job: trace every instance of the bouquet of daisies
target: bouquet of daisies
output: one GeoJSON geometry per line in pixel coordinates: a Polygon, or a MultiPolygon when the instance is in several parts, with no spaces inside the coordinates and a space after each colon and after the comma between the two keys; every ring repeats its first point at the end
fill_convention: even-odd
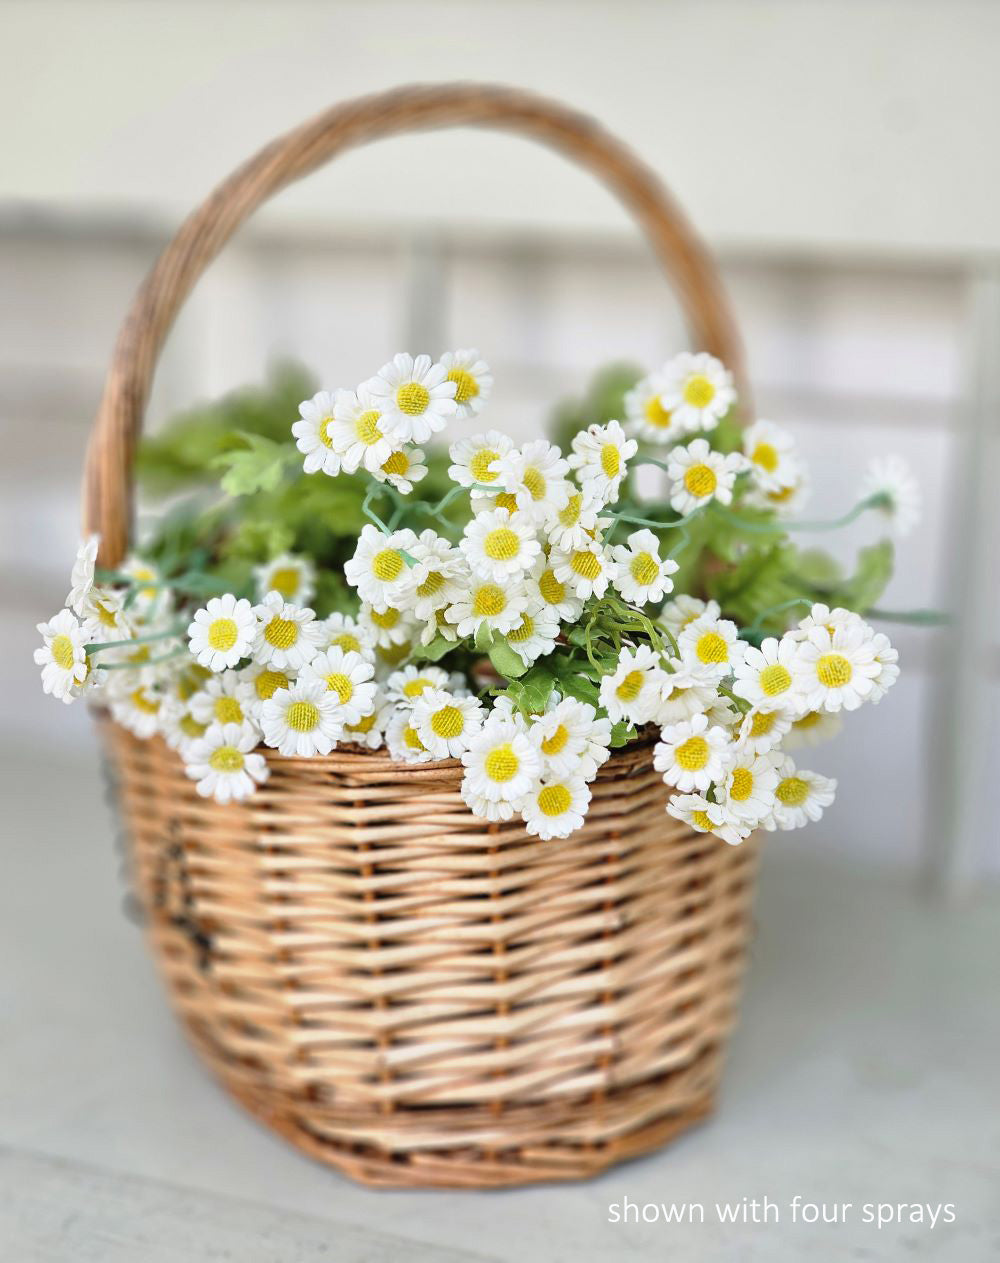
{"type": "MultiPolygon", "coordinates": [[[[492,388],[492,374],[476,350],[432,358],[400,353],[354,390],[321,391],[302,403],[284,444],[260,438],[218,458],[238,495],[277,485],[288,467],[310,476],[317,505],[344,479],[357,491],[363,523],[337,576],[303,552],[278,551],[237,582],[213,565],[226,535],[217,523],[187,558],[133,557],[113,572],[96,569],[97,538],[80,545],[65,609],[39,628],[43,688],[66,702],[91,695],[138,738],[161,737],[178,752],[199,794],[225,802],[247,798],[269,775],[263,746],[286,758],[321,758],[335,749],[384,750],[399,763],[461,760],[463,798],[473,814],[492,823],[518,817],[541,839],[567,836],[585,823],[593,780],[614,749],[635,741],[655,743],[651,758],[670,791],[667,812],[734,845],[759,827],[789,829],[818,818],[834,798],[835,781],[798,766],[788,752],[836,729],[842,713],[881,699],[898,676],[896,650],[849,605],[867,607],[888,575],[886,545],[869,549],[857,574],[842,580],[829,560],[794,549],[790,533],[824,526],[794,519],[808,485],[790,434],[766,420],[738,428],[732,375],[710,354],[681,354],[623,394],[619,418],[585,423],[561,447],[543,437],[521,444],[476,423],[492,388]],[[422,494],[436,437],[451,428],[446,491],[433,499],[422,494]],[[660,484],[660,494],[638,493],[640,466],[660,484]]],[[[878,467],[843,523],[873,509],[904,530],[917,512],[917,490],[904,466],[878,467]]],[[[281,526],[243,521],[242,537],[281,526]]]]}

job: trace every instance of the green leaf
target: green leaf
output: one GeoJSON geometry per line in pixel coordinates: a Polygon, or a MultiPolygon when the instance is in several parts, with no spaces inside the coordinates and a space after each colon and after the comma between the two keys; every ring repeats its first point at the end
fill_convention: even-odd
{"type": "Polygon", "coordinates": [[[436,662],[451,649],[455,648],[456,642],[450,641],[440,634],[434,637],[427,646],[415,646],[411,655],[415,659],[425,660],[429,662],[436,662]]]}
{"type": "Polygon", "coordinates": [[[526,672],[527,666],[523,660],[502,636],[496,635],[489,650],[490,661],[497,672],[502,676],[508,679],[516,679],[526,672]]]}
{"type": "Polygon", "coordinates": [[[805,584],[817,587],[832,587],[843,581],[843,571],[836,559],[822,549],[814,548],[799,551],[794,562],[795,573],[805,584]]]}
{"type": "Polygon", "coordinates": [[[831,593],[831,598],[848,608],[863,613],[878,600],[892,576],[894,560],[894,548],[891,540],[884,539],[859,551],[856,567],[849,580],[831,593]]]}
{"type": "Polygon", "coordinates": [[[221,479],[222,489],[230,495],[239,496],[277,488],[287,465],[299,455],[294,444],[277,442],[259,435],[238,431],[234,436],[243,442],[244,446],[217,454],[210,461],[211,467],[225,470],[221,479]]]}
{"type": "Polygon", "coordinates": [[[485,653],[489,652],[494,642],[494,636],[491,628],[483,621],[475,631],[474,640],[475,648],[479,651],[485,653]]]}
{"type": "Polygon", "coordinates": [[[630,724],[627,721],[623,720],[616,723],[612,726],[610,744],[611,748],[619,748],[623,746],[637,735],[635,727],[630,724]]]}

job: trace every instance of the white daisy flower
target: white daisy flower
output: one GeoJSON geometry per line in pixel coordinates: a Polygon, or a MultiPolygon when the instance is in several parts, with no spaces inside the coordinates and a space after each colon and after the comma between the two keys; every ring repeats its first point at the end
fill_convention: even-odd
{"type": "Polygon", "coordinates": [[[657,712],[662,700],[665,673],[660,657],[646,644],[635,648],[623,647],[619,655],[618,665],[613,673],[602,678],[599,689],[599,699],[612,723],[624,721],[639,727],[651,721],[657,712]]]}
{"type": "Polygon", "coordinates": [[[737,746],[729,769],[722,787],[725,807],[732,816],[753,826],[770,814],[776,804],[775,792],[778,781],[777,768],[782,760],[782,755],[775,753],[758,754],[748,748],[737,746]]]}
{"type": "Polygon", "coordinates": [[[743,717],[737,735],[738,744],[756,753],[765,753],[779,746],[782,740],[792,727],[793,718],[790,712],[783,710],[763,710],[753,709],[743,717]]]}
{"type": "Polygon", "coordinates": [[[460,637],[474,637],[481,627],[506,634],[519,625],[528,604],[527,590],[521,579],[509,579],[502,584],[472,576],[469,581],[467,591],[446,610],[446,619],[456,626],[460,637]]]}
{"type": "Polygon", "coordinates": [[[156,613],[162,614],[168,610],[172,600],[170,590],[162,585],[162,577],[158,569],[151,563],[133,554],[124,560],[119,568],[120,572],[135,583],[136,587],[128,595],[129,603],[128,608],[142,620],[148,620],[156,613]]]}
{"type": "Polygon", "coordinates": [[[413,713],[411,708],[396,708],[390,718],[386,728],[385,739],[386,745],[392,757],[399,761],[409,763],[421,763],[431,761],[434,756],[425,746],[413,723],[413,713]]]}
{"type": "Polygon", "coordinates": [[[352,651],[370,659],[374,658],[375,640],[371,633],[352,617],[335,611],[322,621],[324,640],[320,641],[320,648],[337,647],[346,651],[352,651]]]}
{"type": "Polygon", "coordinates": [[[767,420],[758,420],[743,432],[743,451],[749,463],[749,469],[757,486],[765,491],[779,491],[783,488],[794,485],[798,478],[799,468],[794,456],[794,440],[789,432],[767,420]]]}
{"type": "Polygon", "coordinates": [[[572,453],[568,459],[569,466],[575,470],[582,489],[593,499],[605,505],[617,501],[621,483],[627,472],[627,463],[636,453],[638,446],[636,440],[627,438],[619,422],[611,419],[606,425],[594,424],[576,434],[572,441],[572,453]]]}
{"type": "Polygon", "coordinates": [[[603,597],[610,581],[613,569],[609,554],[598,540],[588,540],[582,547],[570,551],[553,547],[548,558],[556,579],[570,588],[576,597],[584,601],[592,596],[599,598],[603,597]]]}
{"type": "Polygon", "coordinates": [[[80,616],[91,641],[108,643],[132,639],[135,635],[135,628],[130,611],[125,608],[126,594],[98,584],[93,584],[81,604],[80,616]]]}
{"type": "Polygon", "coordinates": [[[41,674],[43,691],[68,703],[80,696],[91,669],[85,647],[89,640],[88,632],[69,609],[63,609],[48,622],[38,624],[37,629],[43,639],[43,646],[34,651],[34,662],[42,668],[41,674]]]}
{"type": "Polygon", "coordinates": [[[413,356],[400,352],[362,387],[372,396],[375,405],[381,409],[380,427],[396,446],[406,443],[426,443],[456,412],[457,383],[448,379],[448,371],[442,363],[433,363],[428,355],[413,356]]]}
{"type": "Polygon", "coordinates": [[[507,643],[521,658],[526,665],[553,651],[559,634],[559,621],[543,603],[533,602],[523,613],[519,623],[506,633],[507,643]]]}
{"type": "Polygon", "coordinates": [[[213,676],[204,683],[203,688],[194,693],[188,701],[188,708],[196,720],[205,724],[255,724],[256,694],[254,686],[243,678],[243,673],[230,670],[213,676]]]}
{"type": "Polygon", "coordinates": [[[155,735],[158,729],[160,712],[164,699],[160,692],[146,685],[140,685],[116,696],[111,702],[111,711],[113,719],[141,739],[148,739],[155,735]]]}
{"type": "Polygon", "coordinates": [[[668,813],[699,832],[710,832],[731,845],[737,845],[749,837],[752,830],[746,823],[731,816],[724,807],[710,801],[701,794],[683,794],[671,796],[666,808],[668,813]]]}
{"type": "Polygon", "coordinates": [[[329,754],[343,734],[338,694],[328,689],[324,680],[299,680],[290,683],[288,689],[279,689],[261,705],[260,720],[264,742],[286,756],[306,757],[329,754]]]}
{"type": "Polygon", "coordinates": [[[285,552],[263,565],[253,568],[258,601],[263,600],[270,591],[277,591],[283,600],[306,606],[315,594],[315,568],[309,558],[285,552]]]}
{"type": "Polygon", "coordinates": [[[423,531],[408,550],[415,563],[409,571],[405,600],[416,619],[426,621],[460,597],[468,588],[469,570],[462,553],[432,529],[423,531]]]}
{"type": "Polygon", "coordinates": [[[660,542],[651,530],[645,529],[629,534],[627,545],[616,545],[611,550],[613,565],[612,581],[624,600],[638,606],[660,602],[673,588],[671,575],[678,570],[678,563],[670,559],[661,560],[659,554],[660,542]]]}
{"type": "Polygon", "coordinates": [[[513,449],[501,456],[496,465],[505,491],[515,497],[517,508],[531,516],[542,527],[552,520],[566,505],[573,488],[566,477],[569,467],[559,448],[545,439],[530,441],[520,449],[513,449]]]}
{"type": "Polygon", "coordinates": [[[715,683],[707,680],[701,673],[689,671],[679,659],[671,659],[669,664],[672,670],[663,674],[660,700],[651,720],[661,726],[675,723],[691,718],[695,715],[709,712],[719,700],[715,683]]]}
{"type": "Polygon", "coordinates": [[[238,695],[241,706],[259,726],[260,714],[263,703],[270,699],[279,688],[289,688],[291,683],[296,677],[296,673],[289,668],[278,670],[271,666],[252,663],[239,672],[239,679],[245,690],[238,695]]]}
{"type": "Polygon", "coordinates": [[[467,523],[459,547],[475,577],[502,583],[513,577],[519,577],[532,568],[541,552],[541,546],[535,536],[535,525],[531,518],[520,512],[510,513],[503,509],[494,509],[479,513],[467,523]]]}
{"type": "MultiPolygon", "coordinates": [[[[514,450],[514,446],[509,437],[496,430],[490,430],[485,433],[458,440],[448,449],[453,464],[448,469],[449,478],[464,487],[474,487],[474,484],[491,485],[500,481],[499,460],[514,450]]],[[[480,498],[490,493],[475,489],[470,493],[473,499],[480,498]]]]}
{"type": "Polygon", "coordinates": [[[687,625],[677,638],[682,661],[691,670],[701,674],[705,678],[721,679],[743,661],[747,646],[745,642],[739,639],[737,626],[731,621],[714,617],[707,611],[687,625]]]}
{"type": "Polygon", "coordinates": [[[825,627],[814,627],[807,634],[807,638],[796,646],[793,675],[795,688],[801,693],[803,710],[825,709],[832,712],[857,709],[873,692],[875,678],[882,668],[875,658],[874,635],[870,628],[863,625],[837,627],[832,633],[825,627]]]}
{"type": "Polygon", "coordinates": [[[391,651],[398,647],[408,645],[414,629],[414,623],[410,615],[394,605],[375,606],[363,601],[359,611],[359,626],[378,651],[391,651]]]}
{"type": "Polygon", "coordinates": [[[383,429],[380,403],[363,384],[357,391],[341,390],[337,392],[334,403],[334,419],[328,430],[334,450],[340,458],[344,473],[355,473],[362,467],[370,473],[378,469],[401,443],[383,429]]]}
{"type": "Polygon", "coordinates": [[[681,353],[668,362],[662,370],[664,386],[661,396],[662,406],[671,413],[676,424],[689,431],[714,429],[736,400],[732,376],[718,359],[705,352],[699,353],[681,353]]]}
{"type": "Polygon", "coordinates": [[[249,601],[228,593],[223,596],[210,599],[205,607],[197,610],[187,629],[190,651],[199,664],[213,671],[221,671],[234,667],[241,659],[250,655],[257,630],[257,617],[249,601]]]}
{"type": "Polygon", "coordinates": [[[548,612],[562,622],[575,622],[581,614],[584,602],[576,596],[571,587],[557,579],[549,558],[541,555],[525,583],[531,602],[540,602],[548,612]]]}
{"type": "Polygon", "coordinates": [[[66,600],[66,605],[82,618],[94,581],[97,554],[99,549],[100,535],[94,534],[80,542],[71,572],[71,588],[66,600]]]}
{"type": "Polygon", "coordinates": [[[879,668],[879,672],[873,679],[873,686],[868,698],[873,703],[879,702],[899,677],[898,653],[884,633],[875,633],[872,643],[875,661],[879,668]]]}
{"type": "Polygon", "coordinates": [[[685,430],[671,412],[663,406],[661,397],[668,384],[662,373],[658,372],[642,378],[624,397],[624,407],[630,433],[634,436],[656,444],[673,443],[685,430]]]}
{"type": "Polygon", "coordinates": [[[407,561],[404,556],[416,542],[417,536],[410,530],[399,530],[386,535],[370,524],[366,524],[362,530],[353,558],[345,564],[344,573],[347,582],[357,590],[361,599],[377,606],[395,605],[409,582],[407,561]]]}
{"type": "Polygon", "coordinates": [[[843,725],[842,712],[834,713],[818,710],[807,712],[794,720],[789,731],[782,742],[783,748],[790,750],[802,747],[814,746],[834,737],[839,733],[843,725]]]}
{"type": "Polygon", "coordinates": [[[587,492],[578,490],[570,484],[571,489],[566,505],[546,522],[545,531],[549,544],[565,551],[571,551],[582,548],[598,536],[601,531],[611,523],[613,519],[600,517],[602,506],[601,502],[590,497],[587,492]]]}
{"type": "Polygon", "coordinates": [[[476,817],[494,823],[509,821],[513,817],[515,809],[513,803],[503,800],[492,801],[483,796],[471,791],[467,780],[463,779],[460,789],[460,793],[465,803],[476,817]]]}
{"type": "Polygon", "coordinates": [[[714,620],[719,618],[721,611],[717,602],[713,601],[706,602],[690,595],[681,594],[664,604],[659,613],[658,618],[659,624],[664,627],[677,639],[687,626],[703,614],[714,620]]]}
{"type": "Polygon", "coordinates": [[[211,797],[221,803],[243,800],[253,793],[259,785],[268,779],[269,771],[264,755],[252,752],[257,743],[257,735],[236,725],[223,725],[213,724],[204,735],[188,744],[182,751],[186,775],[197,782],[195,791],[203,797],[211,797]]]}
{"type": "Polygon", "coordinates": [[[901,538],[909,534],[922,516],[922,494],[920,485],[906,462],[896,454],[883,458],[877,458],[870,463],[863,479],[861,490],[863,498],[879,497],[880,503],[877,507],[889,523],[895,535],[901,538]]]}
{"type": "Polygon", "coordinates": [[[387,697],[393,702],[403,707],[412,707],[425,691],[430,690],[440,691],[448,688],[450,682],[448,673],[439,667],[431,665],[408,665],[390,674],[385,685],[387,697]]]}
{"type": "Polygon", "coordinates": [[[697,438],[685,446],[679,445],[671,449],[668,460],[668,473],[673,485],[670,502],[672,508],[683,516],[714,499],[725,505],[730,504],[736,476],[745,468],[745,458],[739,453],[722,454],[711,449],[705,439],[697,438]]]}
{"type": "Polygon", "coordinates": [[[541,772],[541,755],[521,726],[512,718],[507,718],[494,712],[475,736],[462,757],[464,768],[463,793],[481,797],[492,803],[503,801],[513,804],[517,808],[536,782],[541,772]]]}
{"type": "Polygon", "coordinates": [[[722,780],[729,768],[734,752],[733,742],[724,728],[709,724],[705,715],[696,715],[692,719],[665,726],[661,731],[661,740],[654,748],[654,768],[662,773],[665,783],[685,792],[695,790],[706,791],[713,782],[722,780]]]}
{"type": "Polygon", "coordinates": [[[759,649],[750,645],[745,646],[742,658],[734,664],[735,677],[733,692],[747,700],[757,709],[786,709],[794,713],[801,711],[802,705],[794,683],[794,675],[797,644],[793,638],[785,636],[779,640],[773,637],[765,638],[759,649]]]}
{"type": "Polygon", "coordinates": [[[583,826],[584,820],[591,798],[590,787],[581,776],[545,777],[530,790],[521,807],[521,813],[527,832],[544,840],[566,837],[583,826]]]}
{"type": "Polygon", "coordinates": [[[857,628],[864,630],[868,626],[856,612],[838,606],[831,610],[826,604],[816,603],[811,606],[810,612],[799,621],[797,628],[785,634],[792,639],[800,641],[806,639],[813,628],[824,628],[832,634],[837,629],[857,628]]]}
{"type": "Polygon", "coordinates": [[[560,699],[558,694],[554,694],[555,704],[533,719],[529,727],[529,736],[541,754],[543,775],[553,777],[579,776],[586,781],[592,780],[600,767],[610,756],[611,720],[607,718],[598,719],[594,707],[573,698],[560,699]]]}
{"type": "Polygon", "coordinates": [[[746,494],[745,503],[749,506],[773,511],[780,517],[792,517],[801,512],[809,497],[810,487],[808,475],[800,461],[790,462],[785,463],[788,475],[791,480],[788,484],[776,489],[765,490],[758,486],[751,484],[746,494]]]}
{"type": "Polygon", "coordinates": [[[386,729],[395,709],[392,704],[382,693],[377,692],[370,713],[362,716],[356,724],[349,724],[345,726],[343,739],[344,743],[350,743],[372,750],[381,748],[384,743],[386,729]]]}
{"type": "Polygon", "coordinates": [[[471,348],[445,352],[439,360],[446,371],[447,380],[453,382],[456,388],[454,398],[456,406],[456,416],[458,420],[467,420],[478,414],[488,399],[493,385],[493,377],[488,365],[480,356],[478,350],[471,348]]]}
{"type": "Polygon", "coordinates": [[[278,670],[298,670],[315,654],[325,638],[323,623],[316,621],[313,609],[284,602],[277,592],[272,591],[254,609],[257,625],[250,652],[258,664],[270,666],[278,670]]]}
{"type": "Polygon", "coordinates": [[[372,709],[376,693],[373,662],[356,652],[336,647],[331,647],[320,651],[303,667],[299,676],[300,681],[321,681],[337,700],[336,717],[340,725],[356,724],[372,709]]]}
{"type": "Polygon", "coordinates": [[[173,696],[163,698],[159,714],[159,730],[170,748],[183,754],[190,746],[192,742],[205,736],[210,724],[199,720],[192,713],[189,702],[173,696]]]}
{"type": "Polygon", "coordinates": [[[330,430],[333,422],[334,400],[331,392],[322,391],[299,405],[300,420],[294,422],[291,428],[298,450],[304,454],[303,468],[305,473],[309,474],[321,471],[331,476],[337,476],[341,471],[341,457],[334,451],[330,430]]]}
{"type": "Polygon", "coordinates": [[[775,788],[775,803],[772,813],[761,823],[770,831],[777,829],[787,830],[801,827],[810,821],[818,821],[822,816],[823,810],[833,803],[837,784],[835,779],[825,777],[817,773],[797,768],[791,758],[784,756],[777,766],[778,782],[775,788]]]}
{"type": "Polygon", "coordinates": [[[419,447],[403,447],[391,453],[373,473],[377,481],[389,483],[405,496],[412,492],[415,485],[426,477],[429,468],[423,463],[426,453],[419,447]]]}
{"type": "Polygon", "coordinates": [[[435,759],[458,758],[469,746],[476,733],[481,729],[485,712],[477,698],[469,696],[459,697],[445,689],[431,688],[423,691],[412,703],[412,722],[422,742],[435,759]]]}

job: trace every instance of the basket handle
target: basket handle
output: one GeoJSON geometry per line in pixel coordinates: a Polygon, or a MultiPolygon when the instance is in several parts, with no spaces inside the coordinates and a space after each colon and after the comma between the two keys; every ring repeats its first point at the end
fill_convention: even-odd
{"type": "Polygon", "coordinates": [[[713,261],[685,217],[653,172],[591,118],[540,96],[499,85],[457,84],[406,87],[341,103],[272,142],[233,172],[184,222],[139,289],[118,336],[87,453],[83,493],[83,529],[101,534],[100,564],[116,565],[127,550],[132,513],[133,457],[158,357],[176,314],[202,273],[238,228],[269,197],[347,149],[394,134],[450,126],[480,126],[521,133],[559,151],[594,173],[633,214],[677,291],[696,348],[713,352],[733,370],[742,394],[747,399],[740,340],[713,261]]]}

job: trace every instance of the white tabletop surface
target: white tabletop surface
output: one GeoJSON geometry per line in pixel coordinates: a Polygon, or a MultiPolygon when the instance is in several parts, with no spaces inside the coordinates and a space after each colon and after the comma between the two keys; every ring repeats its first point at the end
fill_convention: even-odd
{"type": "Polygon", "coordinates": [[[0,1259],[10,1263],[185,1263],[230,1259],[248,1263],[516,1260],[521,1263],[639,1260],[935,1260],[975,1263],[1000,1256],[1000,899],[994,891],[947,910],[926,902],[901,875],[858,872],[816,855],[798,834],[774,840],[765,855],[757,934],[743,1012],[717,1117],[665,1150],[585,1184],[487,1193],[376,1192],[362,1188],[299,1155],[241,1112],[204,1072],[174,1023],[137,929],[126,919],[111,828],[95,768],[8,752],[3,759],[6,838],[0,896],[0,1259]],[[627,1198],[651,1216],[658,1204],[702,1204],[705,1223],[609,1223],[609,1207],[627,1198]],[[721,1224],[715,1205],[745,1198],[771,1199],[780,1222],[721,1224]],[[851,1203],[846,1223],[808,1225],[790,1220],[794,1196],[808,1203],[851,1203]],[[900,1205],[954,1203],[954,1223],[914,1223],[900,1205]],[[863,1222],[865,1203],[892,1203],[897,1221],[882,1228],[863,1222]]]}

